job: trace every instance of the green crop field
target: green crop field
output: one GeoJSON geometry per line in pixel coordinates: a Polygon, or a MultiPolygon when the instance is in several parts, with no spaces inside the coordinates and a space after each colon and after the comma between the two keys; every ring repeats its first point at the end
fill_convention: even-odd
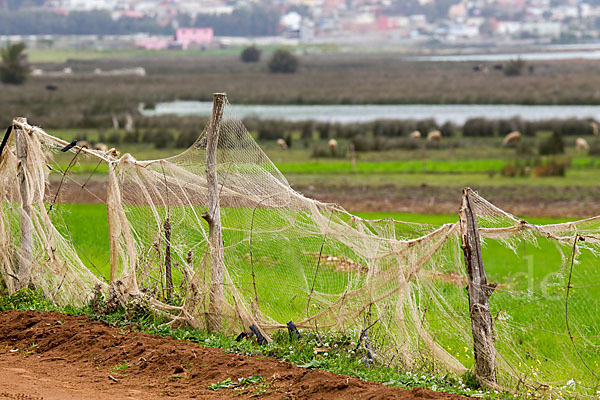
{"type": "MultiPolygon", "coordinates": [[[[73,241],[80,250],[84,263],[91,267],[90,261],[95,265],[100,267],[101,273],[108,278],[108,242],[108,229],[106,208],[105,204],[60,204],[55,206],[57,212],[52,215],[58,225],[68,224],[73,241]]],[[[359,212],[357,216],[367,219],[377,219],[392,218],[396,220],[424,224],[439,225],[456,222],[458,219],[457,215],[448,214],[442,215],[384,212],[359,212]]],[[[572,220],[567,218],[526,218],[530,223],[545,224],[565,222],[572,220]]],[[[69,237],[67,232],[63,230],[62,234],[69,237]]],[[[496,258],[492,253],[490,259],[496,258]]]]}

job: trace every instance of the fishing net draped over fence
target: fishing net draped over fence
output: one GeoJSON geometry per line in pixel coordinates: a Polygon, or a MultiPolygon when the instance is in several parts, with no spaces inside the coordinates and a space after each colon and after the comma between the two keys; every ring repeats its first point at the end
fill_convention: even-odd
{"type": "MultiPolygon", "coordinates": [[[[118,295],[121,300],[141,299],[174,322],[238,333],[254,325],[268,338],[273,329],[284,328],[289,320],[301,328],[359,333],[363,342],[378,363],[461,373],[473,368],[473,335],[463,248],[464,230],[460,222],[437,226],[391,220],[363,220],[337,206],[306,198],[292,188],[226,104],[220,121],[212,120],[191,148],[172,158],[140,162],[128,153],[119,158],[115,151],[103,152],[75,146],[69,150],[67,162],[60,150],[68,144],[17,118],[14,122],[14,132],[0,159],[0,273],[10,293],[29,284],[41,289],[58,304],[85,304],[97,290],[118,295]],[[65,192],[87,191],[91,175],[108,171],[108,185],[104,196],[93,193],[106,207],[109,241],[104,253],[111,273],[88,257],[85,247],[72,238],[78,236],[65,192]],[[210,225],[215,223],[214,195],[218,196],[221,240],[211,241],[210,225]],[[215,165],[207,165],[210,131],[218,131],[215,165]],[[88,173],[70,173],[75,166],[90,164],[88,173]],[[223,277],[214,282],[215,267],[221,265],[223,277]],[[215,171],[216,181],[206,172],[215,171]]],[[[492,321],[497,386],[510,390],[531,390],[556,396],[577,395],[597,398],[600,351],[600,280],[597,268],[600,233],[600,217],[562,224],[536,225],[517,219],[469,190],[470,205],[478,223],[485,271],[490,284],[489,311],[492,321]]],[[[94,231],[80,221],[77,226],[94,231]]]]}

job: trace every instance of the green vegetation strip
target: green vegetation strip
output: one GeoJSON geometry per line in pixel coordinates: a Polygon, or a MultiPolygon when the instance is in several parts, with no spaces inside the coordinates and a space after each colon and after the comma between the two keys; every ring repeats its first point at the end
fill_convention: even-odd
{"type": "Polygon", "coordinates": [[[405,173],[420,172],[443,173],[478,172],[499,171],[505,166],[506,162],[502,160],[489,160],[451,161],[429,160],[423,160],[375,162],[356,162],[356,170],[353,170],[352,164],[348,161],[317,161],[298,163],[278,163],[279,170],[283,173],[350,173],[354,172],[359,173],[396,173],[401,172],[405,173]]]}

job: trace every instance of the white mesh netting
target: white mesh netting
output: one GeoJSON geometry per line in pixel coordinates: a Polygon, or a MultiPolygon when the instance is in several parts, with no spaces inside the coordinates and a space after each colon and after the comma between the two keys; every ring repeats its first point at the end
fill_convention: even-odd
{"type": "MultiPolygon", "coordinates": [[[[473,368],[473,343],[459,222],[438,226],[401,222],[390,219],[370,221],[351,215],[339,206],[312,200],[294,191],[227,105],[219,133],[216,164],[224,253],[222,330],[236,333],[254,324],[268,337],[273,329],[284,328],[289,320],[301,328],[359,333],[367,328],[370,349],[379,363],[400,365],[405,368],[460,373],[473,368]]],[[[211,252],[208,225],[202,214],[208,211],[208,191],[206,173],[206,129],[190,149],[172,158],[140,162],[128,154],[118,158],[115,152],[103,152],[73,147],[67,155],[59,151],[66,143],[17,118],[13,137],[0,159],[0,273],[10,293],[31,283],[58,304],[83,304],[92,298],[96,286],[129,297],[145,299],[154,309],[176,322],[207,329],[211,280],[211,252]],[[95,221],[77,201],[76,193],[84,192],[96,198],[104,218],[95,221]],[[108,172],[105,194],[90,190],[90,181],[108,172]],[[172,268],[173,289],[166,274],[169,263],[172,268]]],[[[532,225],[509,214],[473,193],[472,199],[482,241],[483,260],[489,282],[499,283],[489,302],[494,325],[498,386],[510,390],[527,390],[559,396],[597,397],[600,353],[600,279],[597,268],[600,233],[600,217],[554,225],[532,225]]]]}

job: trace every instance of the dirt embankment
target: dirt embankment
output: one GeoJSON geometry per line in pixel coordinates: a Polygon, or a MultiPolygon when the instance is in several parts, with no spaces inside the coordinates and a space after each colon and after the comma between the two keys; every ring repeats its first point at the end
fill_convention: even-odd
{"type": "MultiPolygon", "coordinates": [[[[351,212],[405,212],[429,214],[458,214],[462,192],[459,187],[422,185],[416,186],[398,186],[394,185],[372,186],[332,186],[316,185],[295,187],[296,189],[308,197],[339,204],[351,212]]],[[[515,215],[528,217],[583,218],[600,214],[600,186],[590,187],[546,187],[542,186],[532,187],[516,186],[494,186],[472,187],[481,195],[495,205],[515,215]]]]}
{"type": "Polygon", "coordinates": [[[427,389],[399,389],[319,370],[303,369],[275,359],[255,356],[243,356],[176,340],[111,327],[89,319],[56,313],[8,311],[0,314],[0,399],[135,399],[191,398],[200,399],[228,398],[289,399],[436,399],[460,400],[460,396],[434,392],[427,389]],[[263,382],[240,388],[231,388],[212,391],[206,386],[230,378],[234,381],[253,375],[263,375],[263,382]]]}

